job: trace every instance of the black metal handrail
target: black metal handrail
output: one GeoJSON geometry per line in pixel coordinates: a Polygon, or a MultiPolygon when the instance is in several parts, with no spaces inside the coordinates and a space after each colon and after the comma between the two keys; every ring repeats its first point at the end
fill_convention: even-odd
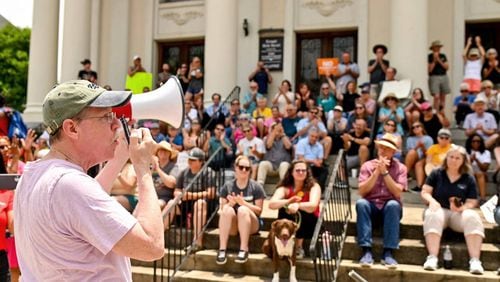
{"type": "Polygon", "coordinates": [[[310,255],[314,265],[316,281],[335,281],[340,265],[343,246],[346,238],[348,222],[352,214],[351,207],[351,200],[345,156],[345,152],[342,148],[339,152],[332,171],[321,205],[320,213],[310,245],[310,255]]]}
{"type": "Polygon", "coordinates": [[[196,175],[183,191],[170,202],[170,206],[164,215],[164,220],[175,214],[174,220],[170,222],[168,230],[165,233],[165,256],[161,259],[154,262],[153,267],[153,281],[162,281],[165,277],[169,282],[176,273],[188,259],[194,248],[196,243],[196,238],[204,234],[207,227],[215,217],[217,213],[219,204],[217,195],[220,188],[224,182],[225,174],[225,169],[213,170],[210,167],[213,162],[221,157],[224,153],[224,149],[221,147],[214,152],[196,175]],[[198,223],[198,218],[195,213],[194,205],[199,202],[194,195],[187,195],[191,192],[195,193],[202,190],[207,187],[213,187],[214,189],[212,197],[207,196],[204,200],[206,207],[206,223],[195,233],[195,227],[198,223]]]}

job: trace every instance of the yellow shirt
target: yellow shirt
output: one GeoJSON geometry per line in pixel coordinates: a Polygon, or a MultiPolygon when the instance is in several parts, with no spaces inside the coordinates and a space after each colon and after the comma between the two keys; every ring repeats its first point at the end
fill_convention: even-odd
{"type": "Polygon", "coordinates": [[[433,144],[435,145],[431,145],[427,151],[426,155],[432,157],[431,162],[434,166],[441,166],[443,163],[446,157],[447,152],[451,149],[451,147],[452,143],[444,147],[442,147],[438,144],[433,144]]]}
{"type": "Polygon", "coordinates": [[[264,117],[264,119],[266,119],[272,117],[272,112],[271,108],[267,107],[262,111],[258,108],[257,107],[253,113],[253,118],[255,119],[259,117],[264,117]]]}

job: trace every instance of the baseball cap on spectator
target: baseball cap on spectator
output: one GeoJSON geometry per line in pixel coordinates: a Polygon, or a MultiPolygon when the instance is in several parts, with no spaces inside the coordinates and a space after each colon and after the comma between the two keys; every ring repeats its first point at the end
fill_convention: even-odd
{"type": "Polygon", "coordinates": [[[483,95],[477,95],[477,96],[474,101],[474,104],[479,103],[487,103],[487,100],[485,96],[483,95]]]}
{"type": "Polygon", "coordinates": [[[97,85],[86,80],[72,80],[60,84],[54,87],[46,96],[43,103],[43,120],[47,131],[50,135],[54,135],[62,124],[64,120],[72,118],[82,111],[85,107],[97,107],[101,108],[108,107],[115,107],[127,104],[133,93],[129,91],[109,91],[97,85]]]}
{"type": "Polygon", "coordinates": [[[451,131],[449,129],[445,128],[441,128],[438,132],[438,136],[444,136],[451,137],[451,131]]]}
{"type": "Polygon", "coordinates": [[[493,83],[489,80],[483,80],[481,84],[482,87],[485,88],[490,87],[488,88],[493,88],[493,83]]]}
{"type": "Polygon", "coordinates": [[[479,50],[478,48],[471,48],[469,51],[469,56],[478,56],[480,55],[479,50]]]}
{"type": "Polygon", "coordinates": [[[133,58],[134,61],[138,59],[140,59],[142,58],[138,55],[134,55],[133,58]]]}
{"type": "Polygon", "coordinates": [[[243,113],[239,115],[238,119],[242,120],[243,119],[249,120],[250,119],[250,115],[246,113],[243,113]]]}
{"type": "Polygon", "coordinates": [[[397,151],[399,150],[398,145],[397,147],[398,140],[396,136],[390,133],[385,133],[382,137],[381,139],[375,141],[376,144],[381,145],[385,147],[387,147],[397,151]]]}
{"type": "Polygon", "coordinates": [[[361,89],[361,93],[370,93],[370,83],[366,82],[364,83],[359,86],[361,89]]]}
{"type": "Polygon", "coordinates": [[[469,91],[469,84],[464,82],[463,81],[460,85],[460,90],[463,91],[461,90],[465,90],[469,91]]]}
{"type": "Polygon", "coordinates": [[[91,64],[91,61],[89,59],[85,59],[79,63],[83,64],[81,65],[91,64]]]}
{"type": "Polygon", "coordinates": [[[343,112],[343,110],[342,106],[338,105],[334,107],[334,111],[338,111],[343,112]]]}
{"type": "Polygon", "coordinates": [[[200,148],[194,147],[196,148],[191,149],[188,155],[188,159],[193,160],[199,160],[204,161],[205,157],[205,153],[200,148]]]}
{"type": "Polygon", "coordinates": [[[430,107],[431,109],[431,105],[430,103],[426,101],[427,102],[423,102],[420,106],[420,110],[425,111],[429,109],[430,107]]]}

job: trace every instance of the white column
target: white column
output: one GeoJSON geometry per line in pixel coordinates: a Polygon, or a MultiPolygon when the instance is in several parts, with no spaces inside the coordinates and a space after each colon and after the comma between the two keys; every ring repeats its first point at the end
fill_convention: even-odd
{"type": "Polygon", "coordinates": [[[238,1],[230,0],[206,0],[205,5],[206,28],[205,35],[204,83],[205,97],[206,101],[215,92],[220,93],[224,99],[236,85],[237,67],[237,36],[238,32],[242,32],[242,23],[237,23],[237,5],[238,1]]]}
{"type": "Polygon", "coordinates": [[[32,123],[42,122],[42,104],[45,96],[57,81],[57,65],[59,10],[59,1],[51,0],[38,0],[33,2],[33,20],[30,43],[30,52],[28,76],[27,108],[24,112],[23,117],[26,122],[34,122],[32,123]]]}
{"type": "Polygon", "coordinates": [[[391,60],[391,65],[397,69],[397,78],[408,78],[412,79],[412,86],[424,89],[428,89],[427,78],[427,56],[429,43],[427,33],[427,0],[412,1],[400,0],[391,0],[391,21],[390,25],[391,39],[389,47],[391,60]]]}
{"type": "Polygon", "coordinates": [[[91,3],[90,27],[90,42],[89,51],[90,49],[89,55],[90,54],[89,58],[92,62],[92,68],[98,72],[99,68],[99,49],[101,25],[100,16],[101,18],[101,0],[92,0],[91,3]]]}
{"type": "Polygon", "coordinates": [[[66,0],[64,6],[63,35],[62,39],[61,74],[61,80],[62,82],[73,79],[77,79],[78,72],[82,67],[80,63],[84,58],[90,58],[91,21],[91,7],[92,1],[70,0],[66,0]]]}

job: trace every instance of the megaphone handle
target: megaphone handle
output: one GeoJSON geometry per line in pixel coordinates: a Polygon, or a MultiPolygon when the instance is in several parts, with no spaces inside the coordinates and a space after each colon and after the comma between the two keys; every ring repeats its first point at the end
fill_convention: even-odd
{"type": "Polygon", "coordinates": [[[124,117],[120,117],[119,119],[121,123],[124,130],[125,137],[128,145],[129,143],[130,145],[130,130],[129,130],[127,122],[125,118],[124,117]]]}

